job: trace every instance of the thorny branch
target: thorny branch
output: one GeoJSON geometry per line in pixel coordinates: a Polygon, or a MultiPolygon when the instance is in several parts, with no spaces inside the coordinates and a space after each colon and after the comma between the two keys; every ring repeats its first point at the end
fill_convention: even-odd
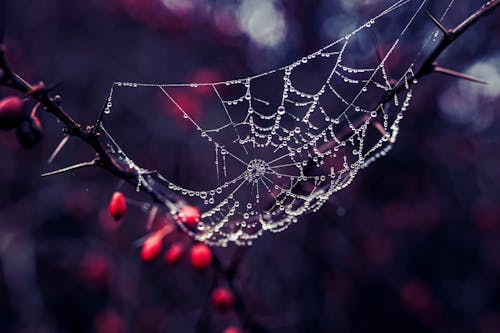
{"type": "MultiPolygon", "coordinates": [[[[412,74],[405,79],[398,82],[389,90],[386,93],[376,105],[385,105],[401,92],[413,86],[422,78],[433,73],[439,73],[478,83],[484,84],[485,82],[462,73],[438,66],[437,60],[442,53],[460,36],[477,22],[481,18],[491,13],[500,6],[500,0],[491,0],[486,3],[479,9],[463,21],[453,28],[447,29],[436,19],[432,15],[428,13],[431,20],[443,34],[443,37],[435,48],[423,61],[419,68],[415,70],[412,74]]],[[[380,124],[369,117],[365,116],[357,121],[362,123],[368,120],[374,127],[380,131],[382,135],[386,134],[380,124]]],[[[324,152],[330,149],[335,145],[335,141],[332,140],[319,147],[319,152],[324,152]]],[[[316,190],[323,191],[329,188],[329,183],[316,190]]],[[[313,165],[311,159],[305,169],[307,172],[313,165]]],[[[301,183],[299,186],[303,186],[301,183]]]]}
{"type": "MultiPolygon", "coordinates": [[[[5,13],[4,2],[0,1],[1,12],[0,33],[0,85],[10,88],[34,99],[49,113],[56,117],[64,126],[63,131],[66,136],[64,140],[70,137],[76,137],[92,148],[95,153],[95,158],[88,162],[78,164],[45,175],[56,174],[84,167],[97,166],[109,172],[115,176],[135,186],[141,184],[143,189],[149,194],[153,201],[167,207],[175,212],[176,207],[184,205],[183,200],[173,193],[162,192],[148,185],[137,170],[132,169],[120,162],[109,152],[100,136],[101,123],[100,119],[94,124],[83,126],[66,113],[60,105],[58,98],[50,96],[50,90],[41,82],[37,84],[29,83],[11,69],[6,57],[6,47],[3,43],[4,31],[4,19],[5,13]]],[[[438,66],[437,59],[454,41],[480,19],[489,14],[499,7],[500,0],[491,0],[467,18],[452,29],[447,29],[437,20],[429,14],[431,19],[443,34],[443,37],[434,50],[426,58],[412,76],[408,77],[408,82],[398,82],[382,98],[379,104],[384,105],[406,88],[406,84],[413,85],[414,80],[418,80],[432,73],[441,73],[476,82],[481,82],[469,76],[438,66]]],[[[255,332],[264,332],[265,329],[253,321],[247,311],[234,283],[243,254],[243,249],[239,248],[228,268],[224,268],[219,259],[215,258],[212,265],[215,272],[223,277],[236,296],[236,309],[241,317],[245,328],[255,332]]],[[[327,143],[319,149],[326,150],[330,149],[331,143],[327,143]]],[[[203,330],[204,322],[202,317],[199,328],[203,330]]]]}

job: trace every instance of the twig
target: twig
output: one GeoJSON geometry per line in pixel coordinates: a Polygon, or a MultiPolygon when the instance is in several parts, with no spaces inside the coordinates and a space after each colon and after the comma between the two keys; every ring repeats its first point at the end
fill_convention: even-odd
{"type": "MultiPolygon", "coordinates": [[[[491,13],[500,6],[500,0],[491,0],[484,4],[483,6],[452,29],[445,29],[440,22],[431,15],[428,14],[433,22],[443,34],[443,38],[431,53],[427,57],[416,71],[405,79],[398,82],[383,96],[377,105],[385,106],[388,103],[397,95],[403,91],[409,89],[415,85],[417,81],[426,76],[433,73],[442,73],[470,81],[478,83],[484,84],[485,82],[465,74],[460,73],[438,66],[437,60],[442,53],[460,36],[465,32],[481,18],[491,13]]],[[[317,149],[321,152],[324,152],[331,149],[337,142],[334,140],[330,140],[317,149]]],[[[314,164],[311,158],[304,170],[304,174],[311,170],[314,164]]],[[[324,191],[331,185],[327,184],[318,188],[317,191],[324,191]]],[[[358,121],[363,122],[367,121],[364,114],[358,121]]],[[[372,122],[375,118],[370,118],[368,121],[372,122]]],[[[302,183],[298,183],[297,187],[300,187],[302,183]]]]}
{"type": "Polygon", "coordinates": [[[51,164],[55,158],[68,141],[70,138],[70,136],[69,135],[65,135],[64,137],[53,152],[48,160],[48,164],[51,164]]]}
{"type": "Polygon", "coordinates": [[[44,177],[55,175],[68,172],[71,171],[88,167],[96,166],[98,163],[98,159],[94,159],[94,160],[77,164],[60,169],[42,174],[41,176],[44,177]]]}

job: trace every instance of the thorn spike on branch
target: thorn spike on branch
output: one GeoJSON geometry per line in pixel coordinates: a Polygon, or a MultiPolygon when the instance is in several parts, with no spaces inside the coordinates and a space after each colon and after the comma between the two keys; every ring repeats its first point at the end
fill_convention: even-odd
{"type": "Polygon", "coordinates": [[[443,32],[445,36],[448,36],[450,33],[450,31],[443,26],[439,20],[438,20],[427,11],[426,13],[437,27],[443,32]]]}
{"type": "Polygon", "coordinates": [[[112,196],[108,208],[110,215],[117,221],[119,220],[125,215],[127,207],[126,202],[124,195],[120,192],[115,192],[112,196]]]}
{"type": "Polygon", "coordinates": [[[482,84],[487,84],[487,82],[481,80],[473,77],[466,74],[461,73],[445,68],[437,66],[436,65],[432,71],[436,72],[451,76],[466,80],[477,83],[482,84]]]}
{"type": "Polygon", "coordinates": [[[207,245],[202,243],[194,245],[191,249],[190,254],[190,260],[192,267],[198,270],[203,270],[210,266],[212,259],[212,253],[210,249],[207,245]]]}
{"type": "Polygon", "coordinates": [[[223,287],[219,287],[219,288],[214,289],[211,296],[211,301],[214,306],[215,307],[220,310],[228,310],[233,307],[234,303],[234,297],[232,293],[229,289],[223,287]]]}
{"type": "Polygon", "coordinates": [[[53,152],[48,160],[48,164],[51,164],[56,157],[68,141],[69,141],[70,137],[69,135],[65,135],[64,137],[53,152]]]}
{"type": "Polygon", "coordinates": [[[198,209],[196,207],[192,206],[183,206],[180,210],[179,214],[178,215],[178,220],[183,223],[187,226],[193,228],[197,225],[200,219],[200,213],[198,209]]]}
{"type": "Polygon", "coordinates": [[[10,130],[16,128],[21,122],[25,117],[23,109],[23,102],[19,97],[11,96],[13,97],[8,97],[0,101],[0,129],[5,130],[10,130]]]}
{"type": "Polygon", "coordinates": [[[148,238],[147,238],[142,247],[141,252],[141,259],[145,262],[149,262],[157,258],[160,253],[162,246],[162,239],[163,239],[162,235],[154,234],[153,235],[148,238]]]}
{"type": "Polygon", "coordinates": [[[94,160],[73,165],[60,169],[42,174],[41,176],[44,177],[55,175],[83,168],[94,166],[98,163],[98,159],[94,159],[94,160]]]}
{"type": "Polygon", "coordinates": [[[146,228],[147,230],[151,230],[151,228],[158,212],[158,206],[156,205],[154,205],[150,211],[150,213],[148,217],[148,222],[147,220],[146,228]]]}

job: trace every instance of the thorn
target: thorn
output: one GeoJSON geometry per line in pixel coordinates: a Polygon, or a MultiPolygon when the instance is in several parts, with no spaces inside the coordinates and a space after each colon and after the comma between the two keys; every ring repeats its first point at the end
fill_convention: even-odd
{"type": "MultiPolygon", "coordinates": [[[[33,87],[25,80],[20,76],[18,74],[14,73],[12,73],[15,77],[25,84],[25,85],[30,88],[28,89],[33,89],[33,87]]],[[[30,95],[29,92],[25,95],[29,96],[30,95]]]]}
{"type": "Polygon", "coordinates": [[[448,36],[450,33],[450,31],[445,28],[441,23],[441,22],[434,17],[427,11],[426,13],[437,27],[443,32],[445,36],[448,36]]]}
{"type": "Polygon", "coordinates": [[[455,77],[473,82],[481,84],[487,84],[487,82],[478,79],[468,75],[461,73],[445,68],[437,66],[436,65],[433,69],[434,72],[443,73],[443,74],[455,77]]]}
{"type": "Polygon", "coordinates": [[[97,160],[91,160],[93,161],[81,163],[77,164],[64,168],[50,172],[45,173],[40,176],[45,177],[67,172],[78,169],[87,167],[94,166],[97,164],[97,160]]]}
{"type": "Polygon", "coordinates": [[[31,117],[34,117],[35,116],[37,112],[39,107],[41,106],[41,103],[38,103],[32,108],[31,117]]]}
{"type": "Polygon", "coordinates": [[[50,157],[48,161],[48,164],[51,164],[55,158],[57,156],[64,146],[68,141],[70,137],[69,135],[65,135],[64,137],[58,145],[50,157]]]}
{"type": "Polygon", "coordinates": [[[32,96],[44,90],[45,88],[45,86],[43,82],[41,82],[37,84],[34,86],[29,85],[29,83],[16,74],[16,77],[22,81],[27,85],[29,86],[30,90],[26,92],[26,96],[32,96]]]}
{"type": "Polygon", "coordinates": [[[146,226],[146,230],[151,230],[152,225],[155,218],[157,214],[158,210],[158,206],[156,205],[154,205],[150,211],[150,213],[148,217],[147,225],[146,226]]]}
{"type": "Polygon", "coordinates": [[[173,223],[169,223],[157,230],[149,233],[142,237],[134,241],[133,244],[134,247],[141,247],[144,243],[145,241],[151,237],[158,237],[162,239],[170,233],[174,231],[174,225],[173,223]]]}

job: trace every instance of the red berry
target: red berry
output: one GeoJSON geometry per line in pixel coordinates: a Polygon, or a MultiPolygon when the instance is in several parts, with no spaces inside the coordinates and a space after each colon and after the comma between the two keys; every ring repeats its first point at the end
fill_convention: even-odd
{"type": "Polygon", "coordinates": [[[187,226],[193,228],[197,225],[200,219],[200,214],[199,210],[195,207],[191,206],[183,206],[180,210],[179,214],[178,215],[178,220],[185,224],[187,226]]]}
{"type": "Polygon", "coordinates": [[[142,248],[141,255],[142,260],[146,262],[151,261],[157,258],[160,253],[162,245],[162,237],[159,236],[155,234],[155,235],[149,237],[144,243],[142,248]]]}
{"type": "Polygon", "coordinates": [[[16,134],[19,141],[24,148],[29,149],[33,147],[41,141],[43,134],[41,123],[39,119],[36,115],[35,115],[23,120],[17,125],[16,134]]]}
{"type": "Polygon", "coordinates": [[[221,310],[225,310],[229,309],[233,306],[234,302],[234,298],[232,293],[229,289],[222,287],[220,287],[213,290],[211,297],[212,304],[217,308],[221,310]]]}
{"type": "Polygon", "coordinates": [[[190,255],[190,259],[192,267],[199,270],[207,268],[211,263],[212,258],[212,254],[210,248],[206,245],[201,243],[195,245],[191,248],[190,255]]]}
{"type": "Polygon", "coordinates": [[[10,130],[17,127],[25,117],[23,110],[23,102],[20,98],[16,97],[8,97],[0,101],[0,129],[6,130],[10,130]]]}
{"type": "Polygon", "coordinates": [[[125,214],[126,210],[126,201],[124,195],[120,192],[115,192],[112,197],[108,207],[109,212],[113,218],[117,221],[121,219],[125,214]]]}
{"type": "Polygon", "coordinates": [[[234,327],[232,326],[227,328],[222,332],[225,333],[241,333],[241,329],[240,331],[237,327],[234,327]]]}
{"type": "Polygon", "coordinates": [[[180,243],[173,243],[170,247],[165,254],[165,260],[167,264],[173,264],[179,261],[184,251],[184,246],[180,243]]]}

